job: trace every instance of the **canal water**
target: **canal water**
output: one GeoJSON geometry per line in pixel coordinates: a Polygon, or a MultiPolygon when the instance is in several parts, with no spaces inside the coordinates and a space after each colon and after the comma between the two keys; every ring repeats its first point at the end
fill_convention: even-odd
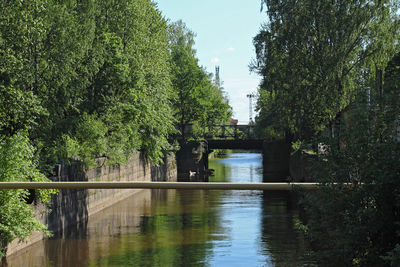
{"type": "MultiPolygon", "coordinates": [[[[295,225],[299,217],[299,211],[294,196],[286,192],[240,191],[201,191],[179,190],[144,190],[89,218],[87,226],[68,230],[66,236],[41,241],[21,252],[11,255],[8,259],[8,266],[190,266],[307,266],[303,258],[306,253],[304,240],[300,232],[296,230],[295,225]]],[[[210,181],[239,182],[263,182],[262,153],[231,153],[227,158],[210,160],[209,168],[215,169],[215,175],[210,177],[210,181]]]]}

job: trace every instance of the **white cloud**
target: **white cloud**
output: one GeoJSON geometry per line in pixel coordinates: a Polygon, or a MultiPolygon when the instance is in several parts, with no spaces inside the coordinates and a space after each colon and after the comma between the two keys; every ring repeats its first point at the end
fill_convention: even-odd
{"type": "Polygon", "coordinates": [[[211,61],[212,64],[216,64],[220,62],[220,59],[216,57],[214,58],[212,58],[211,61]]]}
{"type": "Polygon", "coordinates": [[[227,48],[227,51],[230,52],[234,52],[235,50],[235,48],[231,47],[227,48]]]}

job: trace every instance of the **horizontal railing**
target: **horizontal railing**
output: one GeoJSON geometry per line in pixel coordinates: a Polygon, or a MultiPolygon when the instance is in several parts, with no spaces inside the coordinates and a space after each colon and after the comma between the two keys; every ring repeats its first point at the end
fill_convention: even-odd
{"type": "Polygon", "coordinates": [[[225,138],[244,139],[252,139],[257,138],[257,136],[254,130],[255,130],[255,125],[211,125],[213,126],[208,126],[209,131],[214,135],[214,137],[221,138],[225,138]]]}
{"type": "Polygon", "coordinates": [[[117,182],[0,182],[0,189],[179,189],[202,190],[261,190],[284,191],[288,191],[292,190],[296,187],[309,190],[317,189],[319,185],[318,183],[249,183],[205,182],[127,182],[115,181],[117,182]]]}

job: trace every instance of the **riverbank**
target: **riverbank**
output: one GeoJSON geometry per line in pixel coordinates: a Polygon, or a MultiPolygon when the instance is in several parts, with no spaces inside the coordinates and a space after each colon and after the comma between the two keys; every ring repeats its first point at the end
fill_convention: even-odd
{"type": "MultiPolygon", "coordinates": [[[[50,213],[46,213],[46,205],[39,203],[33,203],[36,218],[41,222],[48,225],[49,230],[56,235],[68,237],[70,231],[76,231],[85,230],[90,216],[100,212],[118,202],[139,192],[144,191],[141,189],[91,189],[89,190],[61,190],[57,195],[53,196],[49,205],[50,213]]],[[[146,160],[142,154],[138,153],[123,165],[107,166],[104,163],[104,159],[98,158],[98,167],[85,171],[79,162],[73,162],[68,165],[66,164],[57,166],[57,176],[50,179],[54,181],[163,181],[177,181],[177,168],[175,154],[170,154],[164,157],[164,164],[156,165],[146,160]]],[[[17,252],[47,237],[43,233],[35,232],[23,242],[16,240],[9,245],[7,251],[7,256],[17,252]]]]}

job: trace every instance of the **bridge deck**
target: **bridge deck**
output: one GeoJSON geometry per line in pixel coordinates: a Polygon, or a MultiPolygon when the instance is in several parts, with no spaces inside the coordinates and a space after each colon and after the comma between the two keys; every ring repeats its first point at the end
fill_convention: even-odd
{"type": "Polygon", "coordinates": [[[222,140],[214,139],[209,139],[207,140],[209,149],[257,149],[261,150],[263,146],[263,140],[251,139],[238,140],[220,139],[222,140]]]}

